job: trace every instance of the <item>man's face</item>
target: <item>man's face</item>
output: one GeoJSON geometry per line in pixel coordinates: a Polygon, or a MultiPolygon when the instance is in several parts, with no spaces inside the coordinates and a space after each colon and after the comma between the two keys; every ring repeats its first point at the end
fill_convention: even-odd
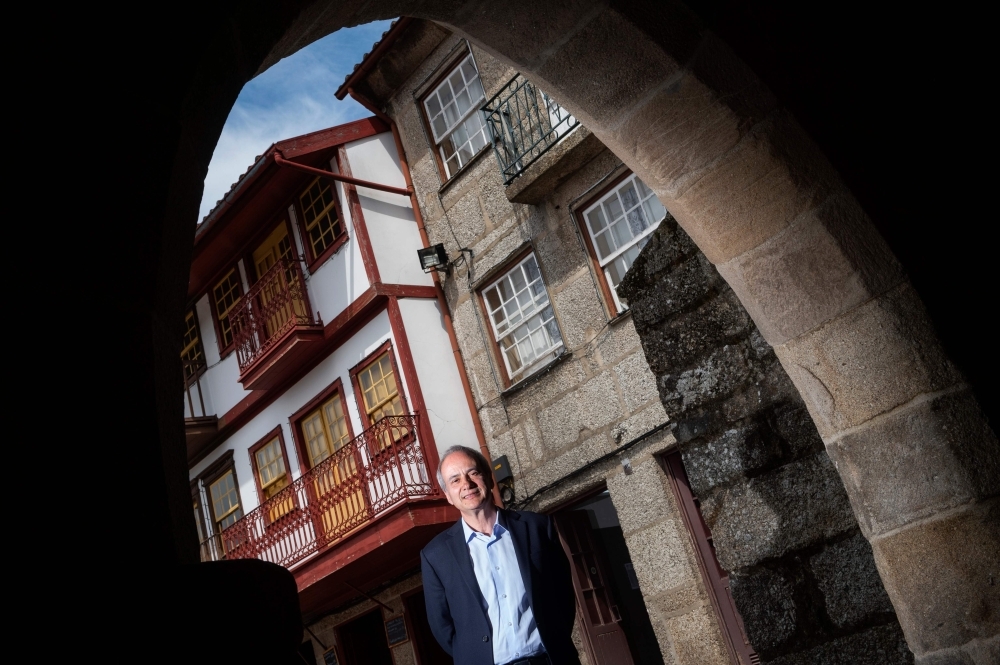
{"type": "Polygon", "coordinates": [[[478,509],[491,502],[491,477],[485,477],[477,467],[474,459],[462,452],[456,452],[447,456],[441,465],[441,469],[446,497],[450,504],[462,511],[472,511],[478,509]]]}

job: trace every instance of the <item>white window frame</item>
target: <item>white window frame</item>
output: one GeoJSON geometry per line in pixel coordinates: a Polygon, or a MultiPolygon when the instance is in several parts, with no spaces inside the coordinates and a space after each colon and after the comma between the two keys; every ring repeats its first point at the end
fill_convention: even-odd
{"type": "Polygon", "coordinates": [[[557,357],[557,352],[564,344],[535,252],[531,252],[480,291],[495,343],[511,384],[529,376],[545,365],[545,360],[557,357]],[[522,348],[525,341],[530,344],[534,355],[517,369],[512,368],[507,350],[511,348],[522,348]],[[504,301],[498,286],[505,280],[514,297],[504,301]],[[488,294],[495,289],[500,303],[499,307],[493,307],[488,294]],[[537,277],[532,278],[528,266],[533,261],[537,277]],[[513,344],[505,348],[504,339],[513,335],[513,344]],[[518,290],[516,285],[518,274],[524,286],[518,290]],[[503,311],[502,321],[498,322],[496,314],[503,311]],[[513,303],[516,312],[510,312],[507,306],[513,303]],[[527,294],[526,300],[517,297],[522,294],[527,294]],[[513,324],[509,323],[511,317],[516,317],[513,324]]]}
{"type": "MultiPolygon", "coordinates": [[[[628,307],[619,300],[610,272],[612,263],[637,245],[640,250],[665,217],[667,213],[665,208],[655,195],[634,173],[614,185],[609,192],[583,210],[581,216],[583,225],[589,235],[592,247],[604,278],[612,295],[617,312],[623,313],[628,307]],[[618,246],[602,258],[598,237],[605,234],[618,246]],[[624,228],[632,237],[620,245],[612,227],[624,222],[624,228]],[[622,192],[631,184],[638,197],[638,202],[629,206],[622,196],[622,192]],[[641,216],[640,225],[645,222],[646,226],[637,235],[630,219],[632,212],[641,216]],[[599,210],[605,225],[595,232],[591,214],[599,210]],[[622,211],[621,216],[610,219],[615,205],[619,206],[622,211]],[[645,218],[657,216],[659,218],[650,220],[645,218]]],[[[630,262],[625,271],[632,266],[630,262]]],[[[628,259],[623,258],[623,263],[628,259]]]]}
{"type": "Polygon", "coordinates": [[[423,98],[423,109],[446,174],[449,179],[491,143],[485,117],[480,108],[485,99],[485,92],[472,52],[450,69],[448,75],[423,98]],[[467,93],[469,107],[463,112],[459,111],[458,98],[467,93]],[[461,89],[455,91],[456,72],[463,83],[461,89]],[[449,142],[454,148],[452,155],[446,154],[445,147],[449,142]],[[454,120],[450,121],[447,109],[454,107],[454,120]],[[469,79],[468,63],[475,74],[474,79],[469,79]],[[478,128],[473,127],[469,122],[478,119],[478,128]]]}

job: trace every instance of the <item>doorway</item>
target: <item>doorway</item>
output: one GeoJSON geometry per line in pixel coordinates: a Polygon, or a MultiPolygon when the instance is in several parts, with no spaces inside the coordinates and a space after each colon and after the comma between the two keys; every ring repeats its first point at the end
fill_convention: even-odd
{"type": "Polygon", "coordinates": [[[418,665],[453,665],[453,659],[443,649],[439,644],[431,631],[428,619],[423,588],[421,587],[415,591],[403,597],[404,610],[409,620],[409,626],[413,646],[416,653],[418,665]]]}
{"type": "Polygon", "coordinates": [[[337,627],[336,631],[338,644],[342,652],[344,665],[394,665],[387,639],[381,609],[375,610],[337,627]]]}
{"type": "Polygon", "coordinates": [[[571,565],[580,622],[588,655],[594,665],[662,665],[664,661],[646,609],[617,514],[608,491],[605,489],[555,514],[555,522],[571,565]]]}

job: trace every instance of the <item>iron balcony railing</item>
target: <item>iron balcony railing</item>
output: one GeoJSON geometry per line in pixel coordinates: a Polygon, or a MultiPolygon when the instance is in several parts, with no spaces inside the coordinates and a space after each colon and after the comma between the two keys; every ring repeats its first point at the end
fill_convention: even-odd
{"type": "Polygon", "coordinates": [[[518,73],[492,98],[481,109],[485,116],[505,185],[509,184],[562,138],[578,125],[579,121],[546,94],[518,73]]]}
{"type": "Polygon", "coordinates": [[[277,261],[247,292],[237,303],[231,313],[238,363],[241,374],[280,341],[286,333],[299,326],[312,326],[321,324],[311,314],[301,269],[298,261],[281,259],[277,261]]]}
{"type": "Polygon", "coordinates": [[[373,521],[402,502],[439,496],[440,492],[429,476],[425,456],[418,438],[419,415],[386,416],[220,534],[221,547],[227,558],[256,558],[289,567],[339,541],[356,529],[373,521]]]}

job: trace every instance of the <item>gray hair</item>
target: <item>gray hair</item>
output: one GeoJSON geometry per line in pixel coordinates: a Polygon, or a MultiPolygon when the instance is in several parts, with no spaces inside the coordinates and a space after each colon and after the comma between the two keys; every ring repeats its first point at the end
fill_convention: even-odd
{"type": "Polygon", "coordinates": [[[441,455],[436,474],[436,477],[440,488],[444,491],[445,485],[441,469],[446,458],[452,454],[462,452],[474,460],[476,467],[483,475],[488,486],[492,487],[492,470],[489,462],[483,454],[478,450],[462,445],[455,445],[446,449],[441,455]]]}

